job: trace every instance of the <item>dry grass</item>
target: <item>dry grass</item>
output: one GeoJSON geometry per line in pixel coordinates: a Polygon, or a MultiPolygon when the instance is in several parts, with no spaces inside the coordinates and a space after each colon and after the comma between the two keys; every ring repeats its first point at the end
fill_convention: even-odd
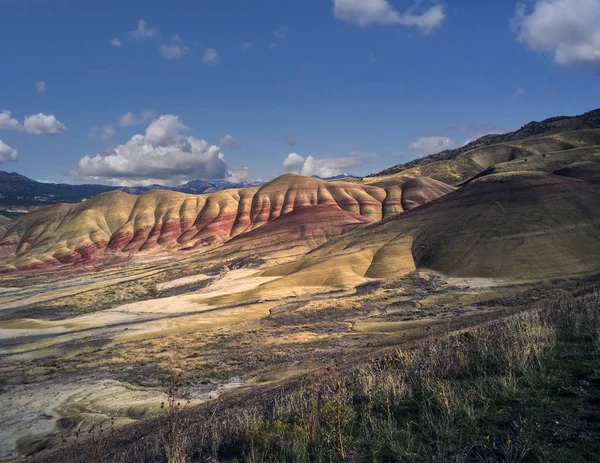
{"type": "MultiPolygon", "coordinates": [[[[185,437],[186,457],[191,461],[287,461],[291,462],[328,461],[565,461],[582,461],[599,450],[597,440],[570,436],[572,445],[564,447],[554,438],[542,410],[547,408],[565,410],[564,426],[579,426],[582,418],[572,411],[574,405],[547,393],[559,383],[559,390],[570,390],[571,375],[565,368],[586,366],[592,376],[600,374],[598,355],[600,343],[600,292],[577,298],[566,298],[457,334],[428,341],[413,349],[399,350],[381,359],[336,372],[315,373],[284,388],[275,389],[261,399],[238,403],[235,408],[208,407],[201,413],[189,410],[185,437]],[[567,353],[581,360],[580,366],[566,357],[567,353]]],[[[169,461],[167,447],[151,432],[143,444],[139,441],[111,451],[104,461],[131,461],[132,454],[146,461],[169,461]]],[[[599,428],[592,435],[600,438],[599,428]]]]}

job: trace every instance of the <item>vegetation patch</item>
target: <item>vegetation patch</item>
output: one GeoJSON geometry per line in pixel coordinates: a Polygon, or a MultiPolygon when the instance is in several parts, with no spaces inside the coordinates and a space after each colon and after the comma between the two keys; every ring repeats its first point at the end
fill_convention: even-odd
{"type": "Polygon", "coordinates": [[[201,413],[191,410],[170,415],[170,419],[185,422],[186,436],[176,433],[185,443],[185,451],[175,459],[169,457],[175,444],[151,433],[142,440],[130,439],[127,445],[117,448],[115,443],[106,449],[106,461],[128,461],[135,455],[146,461],[182,462],[187,461],[269,461],[292,462],[335,461],[428,462],[451,461],[594,461],[600,450],[600,292],[595,292],[576,298],[564,299],[440,339],[432,339],[410,350],[399,350],[383,358],[346,370],[309,375],[290,387],[272,391],[268,398],[232,408],[209,407],[201,413]]]}

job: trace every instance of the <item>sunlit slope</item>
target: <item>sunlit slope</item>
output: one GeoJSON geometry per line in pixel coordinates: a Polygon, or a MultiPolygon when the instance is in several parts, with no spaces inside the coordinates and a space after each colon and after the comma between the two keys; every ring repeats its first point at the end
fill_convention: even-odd
{"type": "Polygon", "coordinates": [[[427,203],[453,191],[448,185],[431,179],[398,178],[394,181],[362,186],[354,184],[352,185],[363,189],[377,201],[370,201],[366,197],[358,202],[349,201],[347,186],[334,188],[335,198],[323,198],[316,206],[296,208],[261,227],[239,235],[228,242],[230,248],[234,246],[247,250],[256,250],[282,244],[289,245],[300,243],[311,248],[317,247],[331,239],[358,226],[376,222],[427,203]]]}
{"type": "Polygon", "coordinates": [[[592,180],[597,176],[598,169],[600,169],[600,146],[594,146],[590,147],[578,148],[568,150],[538,154],[506,162],[499,163],[485,170],[473,178],[489,175],[495,173],[505,173],[517,171],[535,171],[551,173],[552,172],[577,178],[592,180]]]}
{"type": "Polygon", "coordinates": [[[495,144],[466,151],[450,159],[430,161],[425,158],[417,165],[403,169],[399,169],[396,173],[392,168],[389,173],[385,171],[377,176],[364,178],[366,182],[376,182],[393,179],[397,176],[428,177],[439,180],[445,183],[455,185],[465,181],[477,175],[487,169],[503,163],[513,163],[506,166],[516,170],[523,170],[520,165],[530,163],[528,170],[534,170],[540,166],[544,170],[553,170],[543,168],[548,163],[543,156],[550,156],[559,162],[562,154],[573,151],[570,156],[574,159],[587,158],[597,158],[600,151],[600,129],[587,129],[534,137],[523,140],[495,144]],[[538,166],[532,163],[532,158],[539,159],[538,166]]]}
{"type": "MultiPolygon", "coordinates": [[[[288,174],[280,177],[260,187],[228,190],[206,195],[189,195],[176,192],[157,190],[138,196],[117,192],[105,193],[83,203],[57,205],[33,212],[6,225],[6,230],[0,240],[0,251],[5,270],[38,268],[51,265],[90,262],[104,255],[113,254],[125,255],[154,250],[192,250],[218,244],[253,231],[272,223],[272,227],[265,230],[273,235],[265,242],[286,240],[293,246],[295,240],[308,240],[313,247],[356,226],[378,221],[425,203],[450,192],[453,188],[431,179],[418,180],[401,178],[381,185],[362,185],[344,182],[326,182],[318,179],[288,174]]],[[[270,234],[260,234],[261,240],[270,234]]]]}
{"type": "Polygon", "coordinates": [[[307,286],[352,286],[368,278],[386,278],[401,275],[415,269],[429,269],[458,277],[484,277],[529,280],[600,272],[600,185],[573,177],[537,172],[515,172],[507,174],[493,174],[473,181],[459,190],[412,211],[354,231],[331,241],[297,261],[266,272],[266,276],[286,276],[270,285],[307,286]]]}

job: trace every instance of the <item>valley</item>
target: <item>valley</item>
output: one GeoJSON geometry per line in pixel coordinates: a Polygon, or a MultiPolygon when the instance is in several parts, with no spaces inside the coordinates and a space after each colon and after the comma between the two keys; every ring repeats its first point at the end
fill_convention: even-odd
{"type": "Polygon", "coordinates": [[[231,413],[242,404],[260,403],[260,410],[301,386],[306,378],[318,378],[317,384],[327,384],[327,377],[353,378],[349,368],[365,368],[402,350],[414,349],[533,313],[559,300],[594,296],[600,285],[600,147],[598,110],[575,118],[557,118],[496,139],[483,139],[471,147],[364,178],[324,180],[289,173],[264,184],[197,195],[157,189],[138,195],[112,190],[82,202],[49,206],[0,224],[0,395],[5,406],[0,414],[1,460],[60,461],[61,452],[71,452],[83,462],[96,444],[104,456],[96,461],[128,461],[135,449],[133,436],[147,436],[160,450],[145,446],[142,451],[161,456],[166,444],[154,429],[168,412],[194,423],[207,413],[231,413]],[[186,411],[168,409],[174,395],[186,411]],[[110,434],[97,441],[100,426],[110,434]]]}

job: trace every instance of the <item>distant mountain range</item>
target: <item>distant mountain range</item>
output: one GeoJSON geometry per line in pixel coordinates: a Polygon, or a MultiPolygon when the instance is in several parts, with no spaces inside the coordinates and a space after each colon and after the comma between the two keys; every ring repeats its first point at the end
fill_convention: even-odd
{"type": "Polygon", "coordinates": [[[343,180],[361,178],[356,176],[355,176],[345,173],[334,176],[328,177],[321,177],[317,175],[314,175],[311,177],[327,181],[336,180],[343,180]]]}
{"type": "Polygon", "coordinates": [[[105,192],[117,190],[136,195],[142,194],[152,190],[168,190],[191,194],[211,193],[227,189],[257,186],[262,184],[262,182],[249,183],[245,182],[235,183],[222,180],[193,180],[185,184],[175,187],[168,187],[160,185],[125,187],[87,184],[77,185],[38,182],[17,173],[11,173],[0,171],[0,215],[10,218],[14,218],[34,209],[44,206],[59,203],[77,203],[105,192]]]}

